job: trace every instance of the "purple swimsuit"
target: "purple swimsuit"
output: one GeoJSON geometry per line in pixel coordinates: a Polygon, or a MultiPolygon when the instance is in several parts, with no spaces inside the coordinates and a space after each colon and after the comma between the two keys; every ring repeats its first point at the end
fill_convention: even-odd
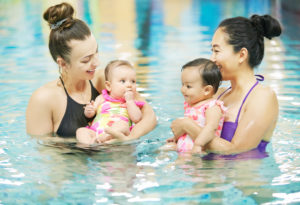
{"type": "MultiPolygon", "coordinates": [[[[264,77],[260,75],[255,75],[258,77],[256,82],[251,88],[246,95],[239,109],[235,122],[231,122],[227,121],[224,122],[223,127],[221,134],[221,138],[222,138],[230,142],[232,139],[234,135],[238,125],[238,121],[240,113],[244,103],[251,92],[256,86],[259,82],[264,80],[264,77]]],[[[262,140],[259,144],[257,148],[259,151],[264,152],[267,144],[269,142],[262,140]]],[[[224,91],[221,95],[219,95],[217,99],[218,99],[226,93],[232,87],[230,87],[224,91]]]]}
{"type": "MultiPolygon", "coordinates": [[[[234,135],[238,125],[238,121],[240,113],[244,103],[251,92],[256,86],[259,82],[264,80],[264,77],[260,75],[255,75],[258,77],[256,82],[251,88],[246,95],[239,109],[235,122],[225,121],[223,125],[223,128],[221,134],[221,138],[222,138],[230,142],[232,139],[234,135]]],[[[268,143],[267,141],[262,140],[256,149],[261,152],[265,152],[266,147],[268,143]]],[[[219,95],[217,99],[218,99],[226,93],[232,87],[230,87],[224,91],[221,95],[219,95]]]]}

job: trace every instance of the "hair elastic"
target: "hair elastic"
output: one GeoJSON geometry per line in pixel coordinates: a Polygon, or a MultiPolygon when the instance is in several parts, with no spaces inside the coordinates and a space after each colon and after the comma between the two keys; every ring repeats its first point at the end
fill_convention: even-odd
{"type": "Polygon", "coordinates": [[[67,19],[66,17],[65,19],[63,19],[59,21],[54,24],[50,24],[50,29],[53,29],[51,30],[59,28],[67,19]]]}

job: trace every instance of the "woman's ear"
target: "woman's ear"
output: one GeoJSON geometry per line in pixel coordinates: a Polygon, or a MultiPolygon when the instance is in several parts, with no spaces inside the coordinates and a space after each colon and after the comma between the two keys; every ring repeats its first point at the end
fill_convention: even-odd
{"type": "Polygon", "coordinates": [[[244,62],[248,59],[248,50],[247,49],[243,47],[240,51],[239,54],[239,63],[243,63],[244,62]]]}
{"type": "Polygon", "coordinates": [[[105,81],[105,86],[106,90],[110,92],[111,90],[111,86],[109,81],[105,81]]]}
{"type": "Polygon", "coordinates": [[[215,94],[214,93],[214,89],[212,85],[206,85],[204,88],[204,95],[207,96],[215,94]]]}
{"type": "Polygon", "coordinates": [[[67,64],[65,60],[61,57],[57,57],[56,61],[58,65],[61,69],[66,69],[67,68],[67,64]]]}

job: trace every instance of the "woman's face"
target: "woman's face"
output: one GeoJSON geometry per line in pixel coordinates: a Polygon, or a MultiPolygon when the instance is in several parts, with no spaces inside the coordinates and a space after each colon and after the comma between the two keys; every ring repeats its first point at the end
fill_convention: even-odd
{"type": "Polygon", "coordinates": [[[96,69],[99,64],[98,47],[96,40],[93,35],[92,35],[83,40],[71,40],[69,44],[71,48],[70,61],[68,68],[68,74],[73,78],[75,78],[83,80],[91,80],[93,77],[96,69]]]}
{"type": "Polygon", "coordinates": [[[215,33],[212,40],[212,51],[211,60],[216,63],[219,68],[222,75],[222,79],[225,80],[230,80],[233,73],[236,71],[238,63],[238,53],[234,53],[233,46],[228,44],[227,42],[228,36],[228,34],[223,31],[222,28],[218,28],[215,33]]]}

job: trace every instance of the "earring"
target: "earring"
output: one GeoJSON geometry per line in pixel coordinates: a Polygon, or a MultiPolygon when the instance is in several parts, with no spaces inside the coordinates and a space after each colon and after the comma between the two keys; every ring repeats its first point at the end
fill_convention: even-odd
{"type": "Polygon", "coordinates": [[[67,81],[67,70],[66,69],[62,69],[60,66],[59,69],[60,76],[64,83],[67,81]]]}
{"type": "Polygon", "coordinates": [[[59,67],[59,71],[58,69],[60,76],[62,76],[62,70],[60,66],[59,67]]]}

